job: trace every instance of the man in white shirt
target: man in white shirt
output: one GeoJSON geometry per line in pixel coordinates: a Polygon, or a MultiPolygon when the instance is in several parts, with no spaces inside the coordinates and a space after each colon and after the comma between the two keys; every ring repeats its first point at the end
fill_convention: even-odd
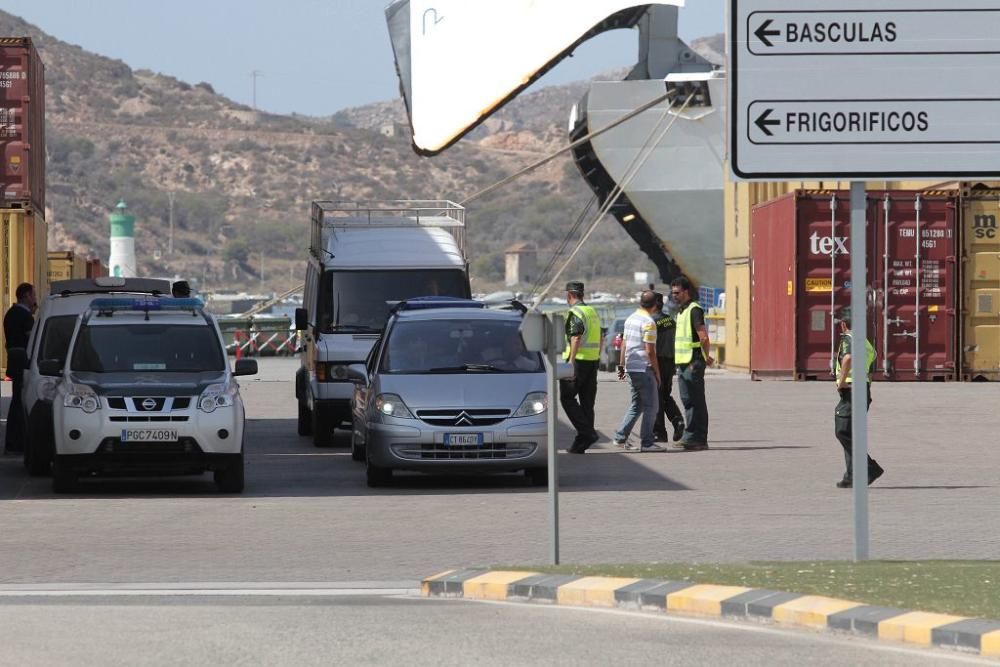
{"type": "Polygon", "coordinates": [[[651,314],[656,308],[656,296],[652,290],[641,293],[639,309],[627,319],[624,326],[623,341],[618,369],[618,377],[621,382],[627,377],[631,387],[631,404],[614,436],[614,442],[628,451],[665,451],[654,442],[654,424],[657,413],[658,391],[661,380],[656,354],[657,331],[655,322],[651,314]],[[628,445],[628,439],[641,414],[642,418],[640,428],[640,444],[628,445]]]}

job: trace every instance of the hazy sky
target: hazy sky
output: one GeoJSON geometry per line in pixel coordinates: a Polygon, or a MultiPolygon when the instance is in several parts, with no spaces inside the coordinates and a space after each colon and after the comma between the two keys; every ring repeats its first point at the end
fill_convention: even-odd
{"type": "MultiPolygon", "coordinates": [[[[19,16],[57,38],[106,56],[121,59],[134,68],[155,70],[192,83],[207,81],[219,92],[239,102],[251,103],[251,70],[263,72],[257,82],[257,107],[270,112],[328,115],[340,109],[398,97],[398,86],[383,11],[389,0],[172,0],[0,0],[1,9],[19,16]]],[[[541,85],[583,79],[608,69],[635,64],[636,31],[615,31],[590,41],[542,80],[541,85]]],[[[689,0],[681,12],[681,36],[688,39],[724,32],[724,0],[689,0]]],[[[565,0],[568,8],[574,0],[565,0]]]]}

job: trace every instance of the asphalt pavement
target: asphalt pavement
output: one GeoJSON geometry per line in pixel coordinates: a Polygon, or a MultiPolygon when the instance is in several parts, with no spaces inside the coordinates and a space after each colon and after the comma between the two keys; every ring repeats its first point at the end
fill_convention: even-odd
{"type": "Polygon", "coordinates": [[[761,627],[633,613],[540,606],[428,599],[331,589],[325,592],[273,591],[266,595],[247,593],[225,596],[204,596],[187,593],[121,597],[87,594],[78,597],[10,598],[0,589],[0,644],[5,664],[71,666],[214,664],[323,665],[336,664],[497,665],[665,664],[670,665],[876,665],[880,667],[980,663],[985,661],[949,653],[890,647],[873,642],[761,627]]]}

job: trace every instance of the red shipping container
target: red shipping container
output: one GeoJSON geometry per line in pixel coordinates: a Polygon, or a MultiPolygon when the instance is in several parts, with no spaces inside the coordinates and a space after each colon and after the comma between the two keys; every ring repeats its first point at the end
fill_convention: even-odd
{"type": "Polygon", "coordinates": [[[45,101],[44,96],[44,66],[29,38],[0,38],[0,145],[2,149],[2,192],[0,206],[8,207],[29,204],[44,214],[45,203],[45,143],[44,120],[45,101]]]}
{"type": "MultiPolygon", "coordinates": [[[[849,192],[816,193],[799,191],[753,208],[751,224],[751,373],[756,378],[831,379],[839,334],[831,315],[851,302],[849,192]]],[[[956,198],[949,193],[881,191],[867,194],[868,302],[868,336],[876,348],[875,381],[951,380],[956,378],[957,302],[958,211],[956,198]]]]}

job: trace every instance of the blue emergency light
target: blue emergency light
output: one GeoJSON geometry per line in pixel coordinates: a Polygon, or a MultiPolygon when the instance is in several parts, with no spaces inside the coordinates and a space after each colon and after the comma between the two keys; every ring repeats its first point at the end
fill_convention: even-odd
{"type": "Polygon", "coordinates": [[[135,312],[166,311],[196,311],[204,308],[204,303],[198,298],[164,298],[149,296],[125,298],[122,297],[94,299],[90,305],[91,309],[108,315],[118,312],[130,311],[135,312]]]}
{"type": "Polygon", "coordinates": [[[441,296],[425,296],[421,297],[415,297],[394,303],[388,302],[394,307],[392,312],[419,310],[449,308],[461,308],[484,309],[486,305],[479,301],[457,297],[441,296]]]}

